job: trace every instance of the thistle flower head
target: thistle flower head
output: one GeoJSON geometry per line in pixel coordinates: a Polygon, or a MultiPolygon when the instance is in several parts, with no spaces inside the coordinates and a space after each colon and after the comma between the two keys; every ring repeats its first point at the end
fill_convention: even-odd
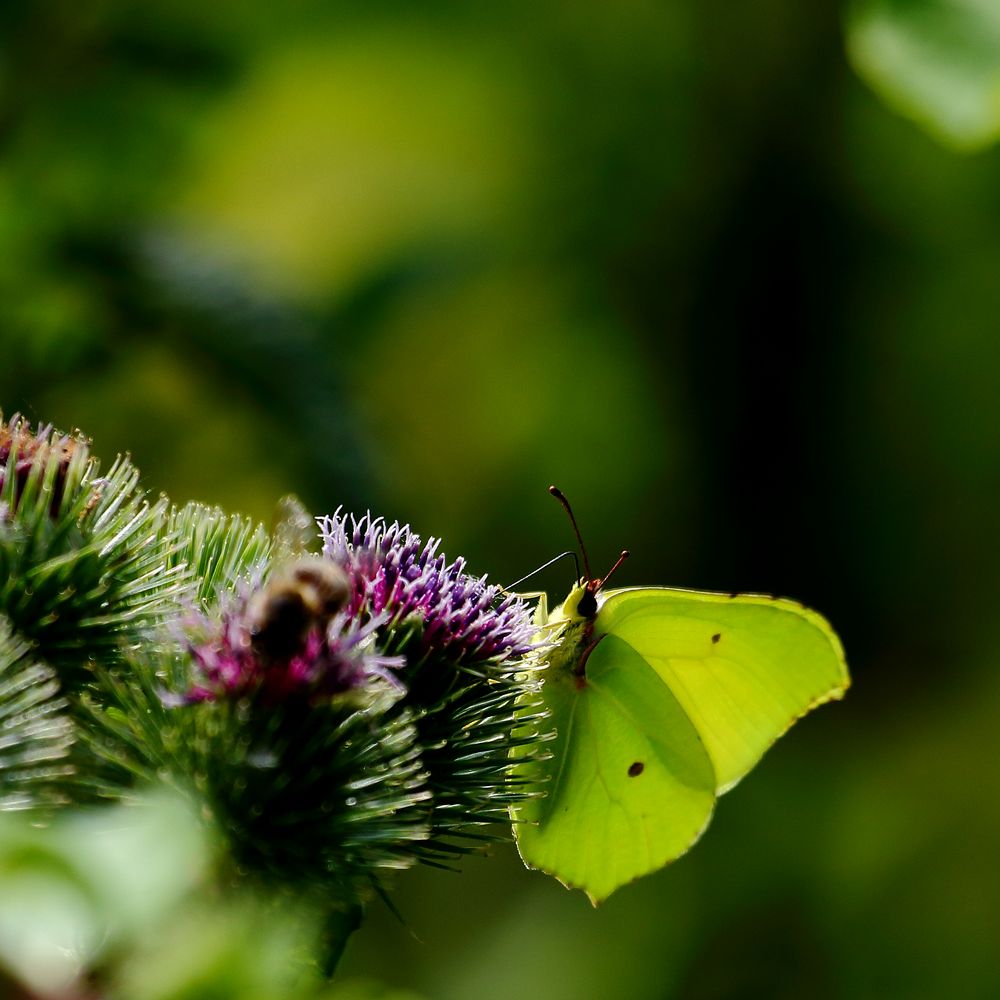
{"type": "Polygon", "coordinates": [[[360,624],[345,611],[338,612],[324,625],[311,628],[287,655],[273,656],[256,644],[250,613],[255,595],[250,593],[223,610],[218,624],[214,628],[202,617],[202,637],[189,641],[189,648],[196,670],[196,679],[183,700],[190,702],[258,696],[269,705],[297,699],[316,701],[362,688],[375,676],[396,682],[392,671],[403,663],[403,658],[383,655],[375,646],[376,632],[385,621],[380,616],[360,624]]]}
{"type": "Polygon", "coordinates": [[[534,650],[532,614],[527,604],[513,595],[505,595],[500,586],[487,584],[486,578],[468,575],[464,558],[449,562],[438,550],[441,541],[430,537],[426,543],[406,525],[388,524],[381,517],[344,515],[339,512],[319,520],[324,543],[323,553],[346,569],[353,588],[347,606],[354,615],[383,616],[391,629],[412,615],[422,621],[421,651],[442,654],[456,664],[517,659],[534,650]]]}
{"type": "Polygon", "coordinates": [[[407,662],[399,674],[407,689],[397,706],[413,713],[434,802],[430,838],[418,850],[422,859],[436,865],[489,839],[482,826],[505,821],[508,807],[526,795],[516,771],[519,763],[542,751],[537,716],[531,710],[537,681],[533,669],[536,646],[532,611],[525,602],[466,572],[464,560],[447,561],[434,537],[425,543],[407,526],[366,515],[359,518],[337,513],[319,520],[326,556],[342,567],[350,581],[346,609],[363,620],[384,618],[385,647],[404,654],[407,662]]]}

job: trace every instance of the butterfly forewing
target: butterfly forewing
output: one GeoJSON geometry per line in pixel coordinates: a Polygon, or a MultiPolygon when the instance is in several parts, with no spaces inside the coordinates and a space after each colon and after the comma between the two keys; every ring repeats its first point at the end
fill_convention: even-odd
{"type": "Polygon", "coordinates": [[[619,590],[607,595],[595,622],[595,636],[607,636],[597,646],[594,656],[614,638],[650,667],[672,693],[704,743],[713,764],[720,794],[749,771],[770,745],[804,714],[822,702],[841,697],[850,684],[842,648],[834,632],[822,616],[794,602],[755,595],[735,596],[658,588],[619,590]]]}

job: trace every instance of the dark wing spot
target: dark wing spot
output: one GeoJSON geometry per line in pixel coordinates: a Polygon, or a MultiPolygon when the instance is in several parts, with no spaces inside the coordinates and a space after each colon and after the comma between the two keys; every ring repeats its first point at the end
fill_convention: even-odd
{"type": "Polygon", "coordinates": [[[721,633],[712,634],[711,641],[713,644],[717,644],[721,638],[721,633]]]}
{"type": "Polygon", "coordinates": [[[640,761],[635,761],[628,769],[628,777],[635,777],[641,774],[644,770],[644,763],[640,761]]]}

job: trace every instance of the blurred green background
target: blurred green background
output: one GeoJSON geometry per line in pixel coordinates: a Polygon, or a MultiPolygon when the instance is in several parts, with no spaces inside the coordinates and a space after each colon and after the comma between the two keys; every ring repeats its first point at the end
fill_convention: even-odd
{"type": "MultiPolygon", "coordinates": [[[[151,488],[268,518],[279,495],[295,490],[317,514],[344,504],[406,520],[500,582],[517,578],[572,544],[568,523],[544,490],[554,481],[573,499],[598,573],[624,545],[634,553],[617,582],[787,593],[824,611],[842,634],[856,682],[847,700],[796,726],[745,784],[724,798],[704,842],[674,867],[622,890],[600,909],[520,866],[512,847],[466,863],[460,876],[420,869],[398,877],[393,895],[406,926],[378,905],[349,947],[344,970],[418,990],[433,1000],[744,997],[983,997],[1000,995],[1000,769],[1000,531],[1000,153],[1000,17],[989,0],[874,0],[846,11],[838,3],[543,0],[489,4],[193,2],[147,5],[55,2],[0,7],[0,407],[88,432],[99,455],[130,450],[151,488]]],[[[572,583],[565,563],[539,581],[557,596],[572,583]]]]}

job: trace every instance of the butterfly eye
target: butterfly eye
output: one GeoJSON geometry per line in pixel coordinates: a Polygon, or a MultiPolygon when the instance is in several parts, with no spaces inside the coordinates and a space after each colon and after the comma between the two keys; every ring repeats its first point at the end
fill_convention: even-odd
{"type": "Polygon", "coordinates": [[[594,592],[587,588],[580,599],[577,606],[577,614],[588,619],[595,617],[597,610],[597,601],[594,592]]]}

